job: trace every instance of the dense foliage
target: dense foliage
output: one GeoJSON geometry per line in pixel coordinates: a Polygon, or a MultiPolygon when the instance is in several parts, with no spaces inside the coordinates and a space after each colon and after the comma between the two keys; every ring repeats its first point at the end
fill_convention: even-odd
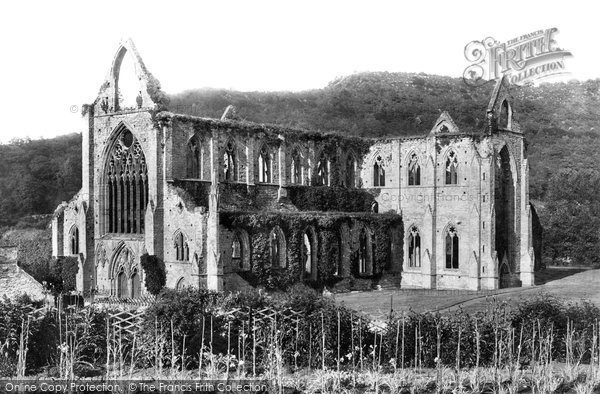
{"type": "Polygon", "coordinates": [[[70,200],[74,194],[78,192],[81,186],[81,134],[72,134],[45,140],[13,140],[10,144],[0,145],[0,225],[15,225],[21,217],[28,215],[52,213],[60,202],[70,200]]]}
{"type": "Polygon", "coordinates": [[[166,274],[164,264],[157,256],[145,254],[141,256],[141,265],[144,271],[145,279],[145,285],[150,294],[157,295],[164,287],[166,283],[166,274]]]}

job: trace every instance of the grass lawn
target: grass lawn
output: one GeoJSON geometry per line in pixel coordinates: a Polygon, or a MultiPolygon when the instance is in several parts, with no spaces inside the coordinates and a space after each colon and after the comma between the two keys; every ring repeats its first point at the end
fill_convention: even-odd
{"type": "Polygon", "coordinates": [[[600,307],[600,270],[547,269],[536,274],[536,286],[530,287],[501,289],[493,292],[486,292],[419,290],[410,289],[402,290],[390,290],[366,292],[353,292],[334,295],[335,300],[342,305],[362,312],[376,318],[380,318],[388,314],[391,308],[397,312],[407,312],[411,310],[417,312],[433,311],[450,312],[459,308],[472,312],[485,309],[490,297],[500,300],[520,300],[540,294],[548,294],[557,296],[575,302],[586,298],[600,307]]]}

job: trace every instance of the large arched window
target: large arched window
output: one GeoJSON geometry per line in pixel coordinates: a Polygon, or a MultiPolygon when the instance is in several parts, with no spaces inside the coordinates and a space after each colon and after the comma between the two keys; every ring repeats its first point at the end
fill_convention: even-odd
{"type": "Polygon", "coordinates": [[[177,261],[189,261],[189,249],[188,244],[184,236],[181,232],[178,232],[175,237],[175,245],[174,243],[176,258],[177,261]]]}
{"type": "Polygon", "coordinates": [[[223,158],[223,177],[225,181],[237,181],[237,165],[235,149],[235,144],[231,141],[229,141],[226,146],[223,158]]]}
{"type": "Polygon", "coordinates": [[[316,181],[316,186],[330,186],[330,179],[329,175],[330,171],[330,162],[325,152],[322,152],[319,159],[317,166],[316,181]]]}
{"type": "Polygon", "coordinates": [[[299,154],[298,150],[293,150],[291,157],[291,166],[290,183],[295,184],[303,184],[303,167],[300,154],[299,154]]]}
{"type": "Polygon", "coordinates": [[[445,185],[454,185],[458,184],[458,161],[456,153],[453,151],[449,151],[446,162],[445,179],[445,185]]]}
{"type": "Polygon", "coordinates": [[[346,187],[351,188],[355,188],[356,186],[357,161],[352,154],[348,154],[347,158],[346,159],[346,187]]]}
{"type": "Polygon", "coordinates": [[[79,254],[79,231],[77,226],[73,226],[71,230],[70,231],[70,237],[69,235],[70,241],[70,254],[74,255],[79,254]]]}
{"type": "Polygon", "coordinates": [[[446,269],[459,269],[459,238],[456,231],[455,227],[451,226],[447,230],[445,238],[446,264],[446,269]]]}
{"type": "Polygon", "coordinates": [[[408,239],[408,249],[409,267],[421,267],[421,245],[420,235],[418,230],[416,226],[412,226],[410,229],[408,239]]]}
{"type": "Polygon", "coordinates": [[[272,267],[286,267],[286,260],[285,241],[283,233],[279,227],[275,227],[271,232],[269,236],[270,250],[270,262],[272,267]]]}
{"type": "Polygon", "coordinates": [[[186,158],[187,165],[186,178],[198,179],[202,178],[202,151],[199,139],[195,134],[190,140],[187,145],[186,158]]]}
{"type": "Polygon", "coordinates": [[[412,186],[420,185],[420,167],[418,162],[418,158],[416,154],[417,153],[412,153],[410,157],[410,159],[408,167],[408,184],[412,186]]]}
{"type": "Polygon", "coordinates": [[[144,220],[148,197],[148,187],[147,166],[144,154],[140,144],[129,130],[122,124],[117,132],[117,138],[112,148],[108,154],[105,178],[106,179],[104,205],[107,214],[104,228],[107,233],[133,233],[142,234],[144,230],[144,220]]]}
{"type": "Polygon", "coordinates": [[[270,152],[264,144],[259,153],[258,163],[259,181],[261,183],[271,183],[272,181],[271,165],[270,152]]]}
{"type": "Polygon", "coordinates": [[[385,171],[382,158],[381,156],[377,156],[377,157],[373,165],[373,186],[376,187],[380,187],[385,186],[385,171]]]}
{"type": "Polygon", "coordinates": [[[244,255],[243,244],[238,233],[235,233],[232,243],[232,264],[235,268],[244,269],[244,255]]]}

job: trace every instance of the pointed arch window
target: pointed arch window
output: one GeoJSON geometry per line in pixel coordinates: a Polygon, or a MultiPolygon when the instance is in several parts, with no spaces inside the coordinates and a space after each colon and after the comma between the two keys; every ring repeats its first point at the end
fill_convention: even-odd
{"type": "Polygon", "coordinates": [[[294,150],[291,156],[291,167],[290,182],[293,184],[303,184],[303,168],[300,155],[298,151],[294,150]]]}
{"type": "Polygon", "coordinates": [[[363,228],[360,233],[359,238],[358,262],[358,274],[368,274],[368,237],[365,229],[363,228]]]}
{"type": "Polygon", "coordinates": [[[70,232],[69,239],[70,237],[70,254],[74,255],[79,254],[79,231],[77,226],[73,226],[70,232]]]}
{"type": "Polygon", "coordinates": [[[452,226],[447,229],[445,240],[446,260],[446,269],[459,269],[459,238],[456,230],[454,226],[452,226]]]}
{"type": "Polygon", "coordinates": [[[183,277],[181,277],[177,282],[176,286],[176,290],[179,291],[180,291],[184,290],[187,285],[186,279],[183,277]]]}
{"type": "Polygon", "coordinates": [[[223,158],[223,176],[225,181],[237,181],[237,166],[235,150],[235,146],[233,142],[229,141],[226,146],[223,158]]]}
{"type": "Polygon", "coordinates": [[[346,187],[350,188],[354,188],[358,185],[356,185],[357,161],[354,157],[354,156],[350,154],[347,156],[346,163],[346,187]]]}
{"type": "Polygon", "coordinates": [[[511,125],[511,111],[510,106],[507,100],[503,100],[500,110],[500,115],[498,119],[498,128],[503,129],[510,129],[511,125]]]}
{"type": "Polygon", "coordinates": [[[176,261],[189,261],[189,249],[188,244],[182,232],[178,232],[175,238],[175,243],[174,248],[175,246],[176,261]]]}
{"type": "Polygon", "coordinates": [[[271,183],[272,181],[271,164],[270,153],[265,144],[260,151],[258,160],[259,182],[262,183],[271,183]]]}
{"type": "Polygon", "coordinates": [[[418,158],[416,153],[412,153],[410,157],[408,168],[408,185],[415,186],[420,185],[420,167],[418,162],[418,158]]]}
{"type": "Polygon", "coordinates": [[[446,162],[445,177],[445,185],[454,185],[458,184],[458,161],[456,153],[454,151],[450,151],[447,158],[446,162]]]}
{"type": "Polygon", "coordinates": [[[421,241],[419,232],[417,226],[412,226],[409,231],[408,244],[409,267],[421,267],[421,241]]]}
{"type": "Polygon", "coordinates": [[[235,233],[232,243],[232,264],[235,268],[244,269],[244,255],[243,244],[238,233],[235,233]]]}
{"type": "Polygon", "coordinates": [[[316,186],[329,186],[330,184],[329,169],[330,171],[330,163],[329,159],[325,153],[326,152],[322,152],[319,159],[317,166],[316,181],[316,186]]]}
{"type": "Polygon", "coordinates": [[[285,268],[286,266],[285,245],[285,241],[283,237],[283,234],[279,228],[276,228],[271,231],[269,238],[270,246],[270,262],[272,267],[280,267],[285,268]]]}
{"type": "Polygon", "coordinates": [[[304,272],[307,274],[311,274],[312,270],[312,244],[311,246],[310,238],[307,232],[306,231],[303,235],[303,248],[304,272]]]}
{"type": "Polygon", "coordinates": [[[373,165],[373,186],[376,187],[381,187],[385,186],[385,171],[383,161],[381,156],[377,156],[374,164],[373,165]]]}
{"type": "Polygon", "coordinates": [[[194,179],[202,179],[202,151],[199,139],[195,134],[190,140],[187,145],[186,158],[187,166],[186,177],[194,179]]]}
{"type": "Polygon", "coordinates": [[[148,199],[148,185],[147,166],[144,153],[139,142],[125,126],[120,125],[116,133],[117,137],[114,145],[107,156],[107,163],[105,173],[104,197],[100,203],[104,205],[101,212],[105,212],[104,219],[104,231],[110,233],[133,233],[142,234],[144,230],[144,221],[148,199]]]}

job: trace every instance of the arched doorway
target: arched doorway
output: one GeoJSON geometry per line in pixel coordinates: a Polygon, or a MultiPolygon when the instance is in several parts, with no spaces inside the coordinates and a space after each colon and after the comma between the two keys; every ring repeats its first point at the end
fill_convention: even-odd
{"type": "Polygon", "coordinates": [[[131,298],[137,298],[141,297],[141,279],[137,269],[135,269],[131,277],[131,298]]]}
{"type": "Polygon", "coordinates": [[[117,280],[117,297],[120,298],[124,298],[128,296],[127,276],[126,275],[123,269],[118,273],[117,280]]]}

